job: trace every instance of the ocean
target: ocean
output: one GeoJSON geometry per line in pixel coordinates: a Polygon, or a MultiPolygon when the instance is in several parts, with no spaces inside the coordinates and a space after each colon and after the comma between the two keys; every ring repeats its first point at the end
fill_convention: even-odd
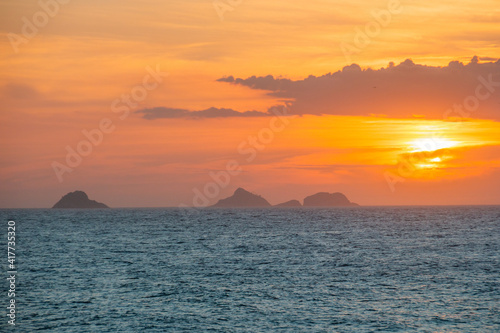
{"type": "Polygon", "coordinates": [[[1,331],[26,332],[396,332],[500,332],[500,206],[434,207],[366,207],[315,209],[300,208],[278,209],[202,209],[195,211],[179,209],[149,209],[59,210],[42,209],[0,210],[3,232],[0,245],[4,251],[1,331]],[[15,220],[15,327],[9,323],[7,237],[8,220],[15,220]]]}

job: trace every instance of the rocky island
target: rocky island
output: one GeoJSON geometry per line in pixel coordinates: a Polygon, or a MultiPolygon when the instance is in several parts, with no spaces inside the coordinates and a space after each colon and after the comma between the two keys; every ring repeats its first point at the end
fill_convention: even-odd
{"type": "Polygon", "coordinates": [[[67,194],[62,197],[52,208],[83,208],[87,209],[96,208],[109,208],[108,206],[102,203],[98,202],[94,200],[90,200],[85,192],[81,191],[75,191],[67,194]]]}
{"type": "Polygon", "coordinates": [[[272,205],[268,201],[260,196],[247,191],[242,188],[238,188],[231,197],[219,200],[216,204],[210,207],[240,207],[238,208],[247,207],[269,207],[272,205]]]}
{"type": "Polygon", "coordinates": [[[336,207],[341,206],[345,207],[352,206],[359,206],[358,204],[350,202],[344,194],[338,192],[334,193],[320,192],[313,195],[309,196],[304,199],[304,207],[336,207]]]}

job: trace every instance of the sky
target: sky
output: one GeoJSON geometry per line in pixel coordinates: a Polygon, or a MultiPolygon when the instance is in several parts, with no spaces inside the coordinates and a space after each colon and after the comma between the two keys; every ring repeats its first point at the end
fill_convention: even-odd
{"type": "Polygon", "coordinates": [[[266,1],[260,0],[148,0],[139,2],[126,0],[0,0],[0,185],[0,208],[49,208],[65,194],[79,189],[112,207],[153,207],[206,206],[232,194],[238,186],[261,195],[273,204],[306,197],[317,192],[341,192],[359,205],[431,205],[500,204],[500,9],[496,0],[405,1],[351,0],[266,1]]]}

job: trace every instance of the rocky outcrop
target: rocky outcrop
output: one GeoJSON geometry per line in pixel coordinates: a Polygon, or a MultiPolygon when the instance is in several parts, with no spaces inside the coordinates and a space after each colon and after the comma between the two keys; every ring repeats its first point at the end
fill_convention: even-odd
{"type": "Polygon", "coordinates": [[[85,192],[81,191],[75,191],[67,194],[60,199],[52,208],[83,208],[87,209],[92,208],[110,208],[106,205],[98,202],[94,200],[90,200],[85,192]]]}
{"type": "Polygon", "coordinates": [[[270,207],[271,205],[267,200],[260,196],[247,191],[242,188],[238,188],[231,197],[219,200],[216,204],[211,207],[270,207]]]}
{"type": "Polygon", "coordinates": [[[321,192],[313,195],[309,196],[304,199],[304,207],[327,207],[348,206],[359,206],[355,203],[350,202],[344,194],[338,192],[334,193],[321,192]]]}

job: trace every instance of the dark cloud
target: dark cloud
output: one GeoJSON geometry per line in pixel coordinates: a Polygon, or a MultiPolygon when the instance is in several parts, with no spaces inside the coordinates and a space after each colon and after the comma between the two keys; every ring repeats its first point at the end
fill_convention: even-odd
{"type": "Polygon", "coordinates": [[[1,91],[5,98],[20,99],[38,99],[39,95],[38,91],[33,87],[29,85],[25,84],[15,83],[8,83],[2,87],[1,91]]]}
{"type": "Polygon", "coordinates": [[[267,90],[272,91],[279,91],[284,88],[291,87],[292,81],[288,79],[275,79],[273,76],[269,75],[264,77],[259,77],[253,76],[249,78],[243,79],[238,78],[236,79],[232,76],[221,78],[216,81],[221,82],[225,82],[247,86],[253,89],[267,90]]]}
{"type": "Polygon", "coordinates": [[[136,113],[142,114],[144,119],[152,120],[157,119],[196,118],[216,118],[239,117],[264,117],[274,115],[268,112],[251,111],[239,112],[233,109],[219,108],[214,108],[214,107],[198,111],[192,111],[184,109],[179,109],[163,107],[157,107],[155,108],[144,109],[136,111],[136,113]]]}
{"type": "Polygon", "coordinates": [[[438,67],[415,64],[412,60],[408,59],[397,65],[391,62],[386,68],[374,69],[363,69],[357,64],[349,65],[339,71],[321,76],[310,76],[302,80],[295,81],[271,76],[259,77],[254,76],[244,79],[231,76],[218,79],[218,81],[245,86],[254,89],[268,90],[270,96],[291,100],[291,114],[309,114],[362,115],[379,114],[396,117],[424,116],[429,118],[467,117],[476,118],[499,118],[500,94],[500,61],[481,63],[484,58],[474,57],[467,65],[454,60],[444,67],[438,67]],[[490,81],[488,88],[482,83],[490,81]],[[477,99],[478,90],[482,99],[477,99]]]}
{"type": "MultiPolygon", "coordinates": [[[[438,67],[415,64],[410,58],[396,65],[392,62],[385,68],[375,69],[362,69],[357,63],[346,66],[340,71],[319,76],[310,76],[301,80],[292,80],[284,78],[276,78],[270,75],[261,77],[254,76],[244,79],[231,76],[221,78],[216,81],[267,91],[270,96],[287,101],[288,114],[303,115],[307,114],[318,115],[383,115],[400,118],[421,117],[436,119],[451,118],[483,118],[500,119],[500,60],[493,62],[480,62],[493,59],[474,56],[467,65],[456,60],[443,67],[438,67]]],[[[267,112],[253,111],[240,112],[232,109],[212,107],[208,109],[195,111],[165,107],[157,107],[137,111],[144,119],[205,118],[249,117],[264,117],[273,115],[271,107],[267,112]]]]}

